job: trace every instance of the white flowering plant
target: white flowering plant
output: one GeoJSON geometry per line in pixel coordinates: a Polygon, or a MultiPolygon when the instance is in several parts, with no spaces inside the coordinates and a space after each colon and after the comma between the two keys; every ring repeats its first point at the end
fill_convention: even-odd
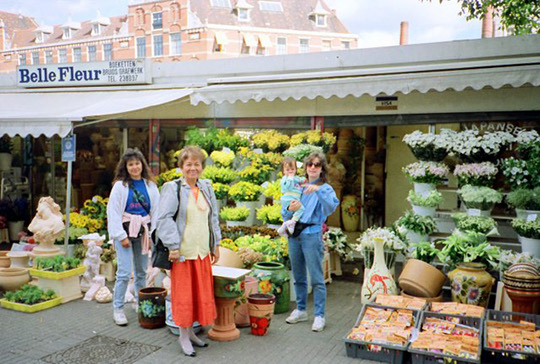
{"type": "Polygon", "coordinates": [[[449,172],[449,168],[445,164],[433,162],[428,162],[422,161],[420,162],[412,163],[403,168],[403,171],[409,179],[413,182],[419,183],[440,184],[448,176],[449,172]]]}
{"type": "Polygon", "coordinates": [[[517,253],[511,250],[501,250],[499,257],[500,263],[500,267],[501,271],[505,271],[512,265],[518,263],[527,263],[532,264],[540,270],[540,260],[533,256],[530,252],[517,253]]]}
{"type": "Polygon", "coordinates": [[[525,130],[521,130],[515,138],[515,142],[521,145],[522,144],[527,144],[536,141],[540,140],[540,136],[536,130],[531,130],[527,131],[525,130]]]}
{"type": "Polygon", "coordinates": [[[458,156],[463,162],[471,163],[492,160],[496,159],[500,152],[501,152],[510,144],[516,140],[513,135],[507,132],[500,131],[492,132],[488,132],[481,135],[478,130],[466,130],[459,132],[454,132],[450,146],[450,154],[458,156]]]}
{"type": "Polygon", "coordinates": [[[446,130],[440,134],[426,133],[417,130],[412,133],[405,135],[403,140],[409,147],[416,158],[422,161],[428,161],[441,162],[448,154],[448,147],[449,145],[446,130]]]}
{"type": "Polygon", "coordinates": [[[510,186],[511,190],[521,189],[519,188],[531,189],[540,184],[540,160],[536,159],[530,160],[522,160],[511,157],[503,160],[501,169],[503,174],[505,177],[505,182],[510,186]]]}
{"type": "Polygon", "coordinates": [[[374,246],[373,242],[375,238],[381,238],[384,244],[384,250],[385,262],[388,268],[394,267],[396,253],[404,253],[407,249],[407,244],[400,238],[399,233],[396,232],[393,227],[387,228],[373,227],[366,230],[357,240],[360,243],[355,246],[355,250],[361,252],[364,258],[365,268],[371,268],[374,256],[374,246]]]}
{"type": "Polygon", "coordinates": [[[455,167],[453,174],[457,177],[459,186],[469,185],[480,186],[486,186],[488,187],[492,185],[497,174],[498,170],[493,163],[489,162],[483,162],[481,163],[459,164],[455,167]]]}
{"type": "Polygon", "coordinates": [[[323,235],[323,241],[328,250],[332,252],[336,252],[344,261],[352,261],[354,253],[354,246],[351,246],[348,241],[346,236],[340,228],[330,227],[323,235]]]}
{"type": "Polygon", "coordinates": [[[475,209],[488,210],[492,208],[495,203],[500,203],[503,198],[503,194],[489,187],[481,187],[477,186],[465,185],[457,191],[463,201],[468,208],[475,209]]]}

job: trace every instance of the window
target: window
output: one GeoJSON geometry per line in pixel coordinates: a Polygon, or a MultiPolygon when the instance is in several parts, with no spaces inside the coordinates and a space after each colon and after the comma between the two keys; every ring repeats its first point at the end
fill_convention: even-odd
{"type": "Polygon", "coordinates": [[[146,38],[144,37],[139,37],[141,38],[137,38],[137,58],[145,58],[146,56],[146,38]]]}
{"type": "Polygon", "coordinates": [[[26,54],[19,54],[19,65],[26,65],[26,54]]]}
{"type": "Polygon", "coordinates": [[[58,51],[59,63],[67,63],[67,50],[65,49],[61,49],[58,51]]]}
{"type": "Polygon", "coordinates": [[[331,50],[331,41],[329,40],[323,40],[322,43],[322,49],[323,51],[327,51],[331,50]]]}
{"type": "Polygon", "coordinates": [[[283,54],[287,54],[287,49],[286,38],[282,37],[278,37],[277,39],[277,43],[276,54],[280,55],[283,54]]]}
{"type": "Polygon", "coordinates": [[[316,25],[321,27],[325,27],[326,25],[326,15],[322,14],[316,14],[316,25]]]}
{"type": "Polygon", "coordinates": [[[231,5],[230,0],[210,0],[211,4],[212,7],[227,8],[231,8],[231,5]]]}
{"type": "Polygon", "coordinates": [[[105,43],[107,44],[103,44],[103,55],[104,55],[103,59],[108,61],[113,59],[112,54],[112,44],[110,43],[105,43]]]}
{"type": "Polygon", "coordinates": [[[180,55],[181,53],[181,34],[179,33],[172,33],[170,34],[171,48],[171,52],[170,50],[171,55],[180,55]]]}
{"type": "Polygon", "coordinates": [[[342,41],[341,44],[342,44],[342,48],[345,49],[350,49],[350,41],[342,41]]]}
{"type": "Polygon", "coordinates": [[[88,46],[88,60],[91,61],[96,61],[97,58],[96,53],[96,46],[94,45],[90,46],[88,46]]]}
{"type": "Polygon", "coordinates": [[[82,59],[81,54],[81,48],[79,47],[75,47],[77,48],[73,48],[73,62],[81,62],[82,59]]]}
{"type": "Polygon", "coordinates": [[[32,52],[32,64],[34,65],[38,65],[39,63],[39,52],[32,52]]]}
{"type": "Polygon", "coordinates": [[[36,34],[36,38],[35,42],[38,43],[42,43],[44,40],[44,33],[40,31],[37,31],[36,34]]]}
{"type": "Polygon", "coordinates": [[[245,43],[247,42],[243,42],[242,45],[241,54],[246,54],[246,55],[250,54],[250,47],[245,43]]]}
{"type": "Polygon", "coordinates": [[[162,56],[163,54],[163,36],[161,35],[155,35],[153,38],[153,42],[154,46],[153,48],[154,52],[153,56],[162,56]]]}
{"type": "Polygon", "coordinates": [[[100,24],[98,23],[93,23],[92,26],[92,35],[99,35],[100,33],[100,24]]]}
{"type": "Polygon", "coordinates": [[[307,39],[300,39],[300,45],[299,52],[302,53],[308,53],[309,51],[309,40],[307,39]]]}
{"type": "Polygon", "coordinates": [[[152,25],[153,29],[161,29],[163,28],[163,24],[162,13],[153,13],[152,16],[152,25]]]}
{"type": "Polygon", "coordinates": [[[53,55],[52,51],[45,51],[45,64],[52,64],[53,62],[53,55]]]}
{"type": "Polygon", "coordinates": [[[283,8],[281,2],[273,1],[259,1],[259,8],[261,11],[278,12],[283,12],[283,8]]]}
{"type": "Polygon", "coordinates": [[[240,8],[236,11],[238,11],[238,19],[241,21],[248,21],[249,19],[249,14],[248,9],[242,8],[240,8]]]}
{"type": "Polygon", "coordinates": [[[63,27],[63,39],[70,39],[71,37],[71,29],[69,27],[65,27],[64,29],[63,27]]]}

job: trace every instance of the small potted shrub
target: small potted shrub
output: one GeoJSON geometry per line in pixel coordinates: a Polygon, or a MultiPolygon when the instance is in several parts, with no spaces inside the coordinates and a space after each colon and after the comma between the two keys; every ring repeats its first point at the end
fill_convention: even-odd
{"type": "Polygon", "coordinates": [[[216,197],[218,210],[219,212],[221,210],[222,206],[226,205],[227,199],[228,194],[230,187],[228,184],[224,184],[219,182],[212,182],[212,187],[214,191],[216,197]]]}
{"type": "Polygon", "coordinates": [[[225,220],[228,226],[247,226],[246,221],[250,214],[250,210],[244,206],[240,206],[238,207],[223,207],[220,212],[220,217],[225,220]]]}
{"type": "Polygon", "coordinates": [[[438,300],[443,285],[447,277],[438,269],[431,264],[440,252],[432,243],[424,241],[419,243],[410,245],[408,252],[409,259],[407,261],[398,280],[400,285],[405,293],[416,297],[420,297],[434,300],[438,300]]]}
{"type": "Polygon", "coordinates": [[[421,216],[429,216],[434,217],[436,212],[436,208],[442,200],[442,194],[435,190],[430,191],[427,195],[418,194],[414,190],[410,190],[407,200],[412,205],[414,213],[415,213],[421,216]]]}
{"type": "Polygon", "coordinates": [[[218,182],[225,184],[231,184],[237,177],[237,173],[233,170],[231,168],[214,166],[206,166],[202,174],[202,178],[211,180],[214,183],[218,182]]]}
{"type": "Polygon", "coordinates": [[[232,186],[229,190],[229,197],[235,201],[237,206],[243,206],[247,207],[250,211],[250,215],[247,219],[247,224],[252,226],[255,222],[255,210],[258,206],[258,200],[262,193],[262,187],[256,184],[249,182],[244,181],[240,181],[232,186]]]}
{"type": "Polygon", "coordinates": [[[466,185],[481,186],[490,187],[493,183],[498,172],[498,170],[493,163],[489,162],[478,163],[462,164],[456,165],[453,173],[457,178],[459,188],[466,185]]]}
{"type": "Polygon", "coordinates": [[[216,166],[221,167],[230,167],[235,159],[235,153],[232,151],[216,151],[218,150],[214,151],[210,154],[210,158],[212,159],[216,166]]]}
{"type": "Polygon", "coordinates": [[[465,213],[456,213],[451,216],[455,224],[457,229],[462,232],[475,232],[484,234],[489,235],[498,235],[497,227],[497,223],[493,218],[484,216],[471,216],[465,213]]]}
{"type": "Polygon", "coordinates": [[[11,168],[12,158],[12,154],[13,145],[9,136],[5,135],[0,138],[0,171],[4,170],[8,170],[11,168]]]}
{"type": "Polygon", "coordinates": [[[457,191],[465,205],[467,209],[468,214],[472,215],[489,216],[494,205],[501,202],[503,197],[502,193],[488,187],[482,187],[467,185],[465,185],[457,191]]]}
{"type": "Polygon", "coordinates": [[[519,240],[522,246],[522,252],[528,252],[535,256],[535,257],[540,258],[540,220],[538,219],[528,221],[528,220],[520,218],[512,219],[512,226],[518,235],[519,240]]]}
{"type": "Polygon", "coordinates": [[[61,302],[62,298],[57,296],[55,292],[51,289],[45,291],[34,285],[25,285],[16,291],[9,291],[5,293],[4,298],[0,300],[2,307],[18,311],[30,313],[36,312],[59,305],[61,302]]]}
{"type": "Polygon", "coordinates": [[[271,205],[265,205],[257,209],[256,217],[269,227],[277,230],[283,222],[281,214],[281,205],[278,203],[271,205]]]}
{"type": "Polygon", "coordinates": [[[447,177],[449,173],[449,169],[445,164],[433,162],[425,162],[421,161],[421,162],[412,163],[403,168],[403,172],[414,185],[415,192],[425,196],[435,189],[436,185],[441,184],[447,177]]]}
{"type": "Polygon", "coordinates": [[[522,218],[526,219],[528,215],[540,215],[540,187],[537,187],[533,189],[528,189],[522,188],[512,191],[506,196],[506,200],[508,204],[516,209],[516,214],[518,218],[522,218]]]}
{"type": "Polygon", "coordinates": [[[411,211],[407,211],[407,212],[395,222],[397,226],[406,230],[405,234],[409,244],[419,243],[421,241],[427,241],[429,236],[436,230],[436,225],[435,221],[432,217],[426,216],[422,216],[418,215],[411,211]]]}

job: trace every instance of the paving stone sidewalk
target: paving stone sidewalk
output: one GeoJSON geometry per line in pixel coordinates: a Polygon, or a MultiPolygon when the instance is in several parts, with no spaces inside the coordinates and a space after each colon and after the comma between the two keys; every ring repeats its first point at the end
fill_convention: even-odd
{"type": "MultiPolygon", "coordinates": [[[[136,361],[136,363],[177,363],[181,362],[220,363],[369,363],[363,360],[347,358],[342,339],[355,322],[360,309],[359,296],[361,285],[357,282],[335,281],[327,286],[328,291],[327,312],[327,327],[322,333],[311,332],[311,321],[290,325],[285,323],[286,314],[275,315],[271,323],[268,335],[264,337],[258,337],[251,335],[248,328],[241,328],[241,338],[232,342],[213,342],[206,337],[207,327],[202,337],[210,344],[208,348],[198,348],[196,358],[184,357],[177,343],[177,337],[166,328],[151,330],[143,329],[138,325],[136,312],[126,305],[126,311],[129,322],[128,327],[117,327],[112,320],[112,305],[78,300],[57,307],[33,314],[27,314],[0,308],[0,363],[47,363],[43,360],[51,360],[50,355],[67,349],[98,335],[151,345],[159,347],[156,351],[136,361]]],[[[107,358],[107,352],[102,352],[103,363],[118,362],[107,358]]],[[[308,312],[312,318],[312,297],[310,296],[308,312]]],[[[70,359],[62,362],[69,363],[70,359]]],[[[295,304],[291,303],[291,310],[295,304]]]]}

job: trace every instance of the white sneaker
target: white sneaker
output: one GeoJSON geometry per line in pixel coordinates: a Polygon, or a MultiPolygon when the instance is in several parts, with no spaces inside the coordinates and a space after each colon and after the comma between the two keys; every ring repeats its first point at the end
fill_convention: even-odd
{"type": "Polygon", "coordinates": [[[128,322],[123,309],[114,309],[113,312],[113,318],[115,323],[120,326],[124,326],[128,324],[128,322]]]}
{"type": "Polygon", "coordinates": [[[292,313],[290,315],[286,320],[286,322],[290,324],[294,324],[299,322],[306,321],[308,320],[308,316],[306,311],[302,311],[300,310],[294,309],[292,313]]]}
{"type": "Polygon", "coordinates": [[[312,327],[312,331],[319,332],[323,331],[323,330],[325,326],[325,318],[320,316],[315,316],[314,321],[312,327]]]}

